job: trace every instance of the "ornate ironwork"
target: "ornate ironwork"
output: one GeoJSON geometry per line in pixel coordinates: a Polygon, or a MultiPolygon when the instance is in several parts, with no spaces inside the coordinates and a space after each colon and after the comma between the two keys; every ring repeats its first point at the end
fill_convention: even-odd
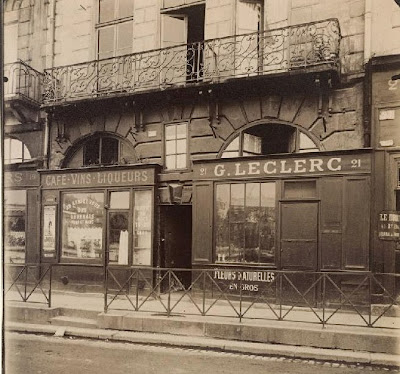
{"type": "Polygon", "coordinates": [[[45,82],[44,103],[49,104],[122,93],[131,93],[155,89],[164,89],[168,87],[179,86],[202,82],[219,82],[229,78],[234,78],[273,74],[323,65],[338,68],[339,60],[340,29],[338,20],[331,19],[318,22],[286,27],[268,31],[208,40],[201,42],[170,47],[84,63],[54,68],[45,71],[45,82]]]}
{"type": "Polygon", "coordinates": [[[18,61],[4,66],[4,77],[6,78],[4,84],[4,92],[5,98],[17,96],[29,101],[39,104],[42,102],[42,96],[43,74],[34,69],[30,66],[22,61],[18,61]]]}

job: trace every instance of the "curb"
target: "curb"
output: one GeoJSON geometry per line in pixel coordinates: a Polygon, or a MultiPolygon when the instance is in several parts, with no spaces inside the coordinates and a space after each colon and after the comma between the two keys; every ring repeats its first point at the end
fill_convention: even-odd
{"type": "Polygon", "coordinates": [[[346,350],[317,348],[285,345],[246,342],[202,337],[183,336],[155,333],[145,333],[139,332],[84,328],[22,323],[8,322],[5,327],[5,331],[24,333],[32,333],[59,336],[68,336],[82,338],[150,345],[160,345],[173,347],[192,348],[222,351],[240,354],[248,354],[264,356],[281,356],[298,359],[342,362],[348,364],[363,364],[396,368],[400,368],[400,356],[380,353],[358,352],[346,350]]]}

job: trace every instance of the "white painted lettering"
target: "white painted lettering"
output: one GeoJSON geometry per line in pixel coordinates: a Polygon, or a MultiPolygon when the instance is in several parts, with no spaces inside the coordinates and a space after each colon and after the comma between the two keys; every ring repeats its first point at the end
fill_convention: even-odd
{"type": "Polygon", "coordinates": [[[323,166],[323,161],[320,159],[310,159],[310,172],[315,172],[317,170],[322,172],[323,171],[322,164],[323,166]]]}
{"type": "Polygon", "coordinates": [[[328,170],[335,171],[340,171],[341,169],[341,158],[332,158],[328,160],[327,165],[328,170]],[[334,162],[337,162],[337,166],[335,168],[333,165],[334,162]]]}

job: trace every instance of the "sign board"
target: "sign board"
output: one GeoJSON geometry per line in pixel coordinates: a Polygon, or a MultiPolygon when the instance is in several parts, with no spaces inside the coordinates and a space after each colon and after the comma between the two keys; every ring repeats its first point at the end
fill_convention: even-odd
{"type": "Polygon", "coordinates": [[[303,175],[322,175],[344,173],[370,173],[371,169],[371,159],[370,154],[350,154],[333,156],[314,154],[316,155],[305,157],[297,157],[252,159],[243,159],[232,161],[228,160],[216,163],[207,163],[203,162],[194,164],[194,173],[195,179],[216,179],[239,178],[281,177],[284,176],[289,177],[303,175]]]}
{"type": "Polygon", "coordinates": [[[379,214],[378,225],[378,237],[382,240],[389,240],[400,241],[400,211],[384,211],[379,214]]]}
{"type": "Polygon", "coordinates": [[[93,171],[81,171],[62,173],[43,173],[41,176],[41,184],[43,188],[71,188],[121,186],[148,185],[154,183],[155,173],[153,169],[142,169],[111,170],[93,171]]]}
{"type": "Polygon", "coordinates": [[[35,171],[4,171],[4,184],[5,188],[12,187],[30,187],[39,186],[39,173],[35,171]]]}
{"type": "Polygon", "coordinates": [[[275,274],[273,271],[257,270],[242,270],[220,269],[213,270],[213,280],[217,283],[221,290],[231,294],[240,294],[249,296],[254,295],[267,290],[275,280],[275,274]]]}

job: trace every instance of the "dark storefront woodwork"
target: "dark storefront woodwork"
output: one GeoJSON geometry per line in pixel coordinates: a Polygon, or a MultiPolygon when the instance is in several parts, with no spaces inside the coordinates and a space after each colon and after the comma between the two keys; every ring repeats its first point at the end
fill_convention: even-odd
{"type": "Polygon", "coordinates": [[[194,167],[195,180],[194,187],[194,217],[193,264],[238,265],[255,265],[279,269],[316,271],[325,269],[346,270],[367,270],[369,265],[368,257],[369,229],[369,177],[371,166],[370,152],[360,152],[305,154],[296,156],[243,159],[225,161],[195,162],[194,167]]]}
{"type": "Polygon", "coordinates": [[[35,171],[5,171],[4,177],[4,263],[28,263],[37,262],[39,258],[38,245],[38,235],[39,231],[38,218],[39,210],[38,206],[39,194],[39,174],[35,171]]]}

